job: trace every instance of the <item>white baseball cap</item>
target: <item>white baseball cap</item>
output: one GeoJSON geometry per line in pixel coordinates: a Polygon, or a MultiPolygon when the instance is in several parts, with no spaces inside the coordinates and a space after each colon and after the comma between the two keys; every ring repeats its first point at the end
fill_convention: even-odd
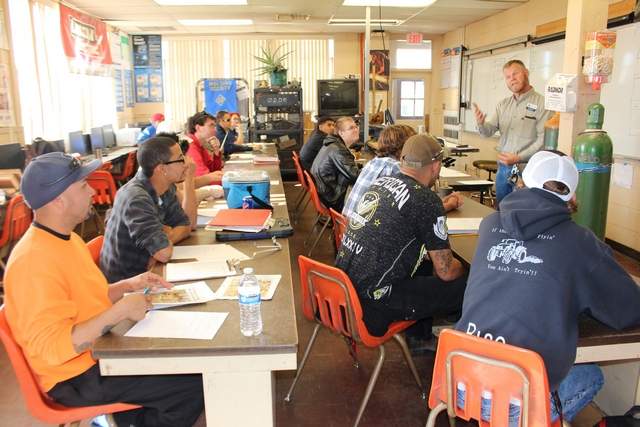
{"type": "Polygon", "coordinates": [[[578,185],[579,177],[578,171],[573,160],[570,157],[561,155],[555,152],[547,151],[539,151],[531,157],[524,170],[522,176],[525,185],[530,188],[536,188],[541,189],[555,195],[564,201],[569,201],[574,195],[578,185]],[[566,194],[561,194],[548,190],[543,187],[548,181],[555,181],[563,183],[570,191],[566,194]]]}

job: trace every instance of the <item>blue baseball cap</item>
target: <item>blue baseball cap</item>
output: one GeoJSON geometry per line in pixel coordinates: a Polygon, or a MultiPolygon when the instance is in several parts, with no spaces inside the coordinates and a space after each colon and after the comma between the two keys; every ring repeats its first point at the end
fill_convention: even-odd
{"type": "Polygon", "coordinates": [[[38,156],[31,161],[23,173],[20,188],[26,202],[34,210],[41,208],[61,194],[72,184],[83,179],[102,165],[102,161],[97,159],[83,165],[80,160],[70,155],[59,152],[52,152],[38,156]]]}

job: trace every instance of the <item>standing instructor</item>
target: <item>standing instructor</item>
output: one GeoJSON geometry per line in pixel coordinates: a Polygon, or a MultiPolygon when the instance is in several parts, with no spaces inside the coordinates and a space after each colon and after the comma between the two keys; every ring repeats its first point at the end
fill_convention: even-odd
{"type": "Polygon", "coordinates": [[[493,115],[487,121],[485,113],[481,111],[475,103],[473,104],[475,117],[479,133],[486,138],[494,135],[496,131],[500,130],[500,139],[497,146],[498,156],[498,169],[496,177],[496,194],[498,203],[514,189],[509,180],[512,168],[514,164],[527,162],[531,156],[543,148],[544,122],[549,119],[551,113],[544,109],[544,96],[536,92],[529,82],[529,72],[523,63],[519,60],[510,60],[503,67],[503,74],[506,84],[512,95],[499,102],[493,115]]]}

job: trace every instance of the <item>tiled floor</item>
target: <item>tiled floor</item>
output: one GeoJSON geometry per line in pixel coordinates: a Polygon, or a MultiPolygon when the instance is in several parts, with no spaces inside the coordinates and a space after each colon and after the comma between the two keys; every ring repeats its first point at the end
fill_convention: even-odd
{"type": "MultiPolygon", "coordinates": [[[[276,376],[276,425],[286,427],[303,426],[344,427],[352,424],[378,354],[376,350],[358,347],[359,368],[354,367],[345,343],[340,337],[330,334],[326,329],[322,329],[290,403],[284,403],[284,397],[294,377],[294,372],[278,372],[276,376]]],[[[391,341],[387,346],[387,357],[360,426],[396,426],[400,427],[423,426],[428,413],[425,401],[421,397],[397,345],[391,341]]],[[[29,416],[4,351],[0,351],[0,411],[0,426],[43,426],[29,416]]],[[[296,233],[291,239],[291,260],[297,306],[299,306],[297,255],[306,253],[303,243],[315,216],[310,205],[296,227],[296,233]]],[[[314,325],[297,312],[299,339],[299,359],[307,344],[314,325]]],[[[314,258],[327,263],[333,263],[333,253],[328,230],[314,253],[314,258]]],[[[414,357],[419,372],[425,384],[429,384],[433,360],[430,356],[414,357]]],[[[619,259],[626,269],[636,276],[640,276],[639,262],[620,255],[619,259]]],[[[575,427],[593,426],[594,420],[576,421],[575,427]]],[[[287,185],[287,195],[295,195],[297,188],[287,185]]],[[[443,415],[439,421],[439,426],[449,426],[443,415]]],[[[203,426],[205,422],[199,422],[197,426],[203,426]]]]}

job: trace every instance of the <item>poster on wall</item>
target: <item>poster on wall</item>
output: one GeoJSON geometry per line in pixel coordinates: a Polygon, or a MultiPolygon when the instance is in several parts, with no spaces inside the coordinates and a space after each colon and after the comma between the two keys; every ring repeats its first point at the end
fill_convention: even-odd
{"type": "Polygon", "coordinates": [[[449,87],[454,88],[458,88],[460,84],[461,71],[462,57],[462,49],[459,45],[458,47],[452,48],[451,47],[449,56],[450,60],[450,67],[449,74],[450,72],[449,83],[449,87]]]}
{"type": "Polygon", "coordinates": [[[451,73],[451,55],[450,57],[451,50],[450,48],[446,48],[441,52],[440,65],[441,72],[440,77],[440,88],[445,89],[450,87],[451,73]]]}
{"type": "Polygon", "coordinates": [[[369,71],[370,75],[370,90],[389,90],[389,77],[390,67],[389,50],[370,50],[370,67],[369,71]]]}
{"type": "Polygon", "coordinates": [[[142,103],[159,102],[163,102],[163,80],[162,67],[161,36],[157,35],[132,35],[133,53],[133,58],[135,74],[136,102],[142,103]]]}
{"type": "Polygon", "coordinates": [[[60,13],[61,35],[65,54],[69,61],[70,71],[73,73],[109,76],[112,71],[111,66],[112,60],[106,26],[103,22],[96,18],[92,17],[60,4],[60,13]]]}
{"type": "Polygon", "coordinates": [[[121,69],[116,69],[114,73],[114,86],[115,90],[116,112],[124,112],[124,96],[123,92],[122,73],[121,69]]]}
{"type": "Polygon", "coordinates": [[[134,102],[135,96],[134,98],[134,93],[133,74],[132,70],[126,69],[123,71],[124,79],[124,89],[126,104],[126,108],[133,108],[135,103],[134,102]]]}
{"type": "Polygon", "coordinates": [[[213,115],[222,110],[230,112],[234,112],[238,111],[238,107],[236,90],[237,86],[235,79],[205,79],[204,84],[205,111],[213,115]]]}
{"type": "Polygon", "coordinates": [[[9,83],[9,68],[7,64],[0,64],[0,126],[5,127],[15,126],[9,83]]]}

